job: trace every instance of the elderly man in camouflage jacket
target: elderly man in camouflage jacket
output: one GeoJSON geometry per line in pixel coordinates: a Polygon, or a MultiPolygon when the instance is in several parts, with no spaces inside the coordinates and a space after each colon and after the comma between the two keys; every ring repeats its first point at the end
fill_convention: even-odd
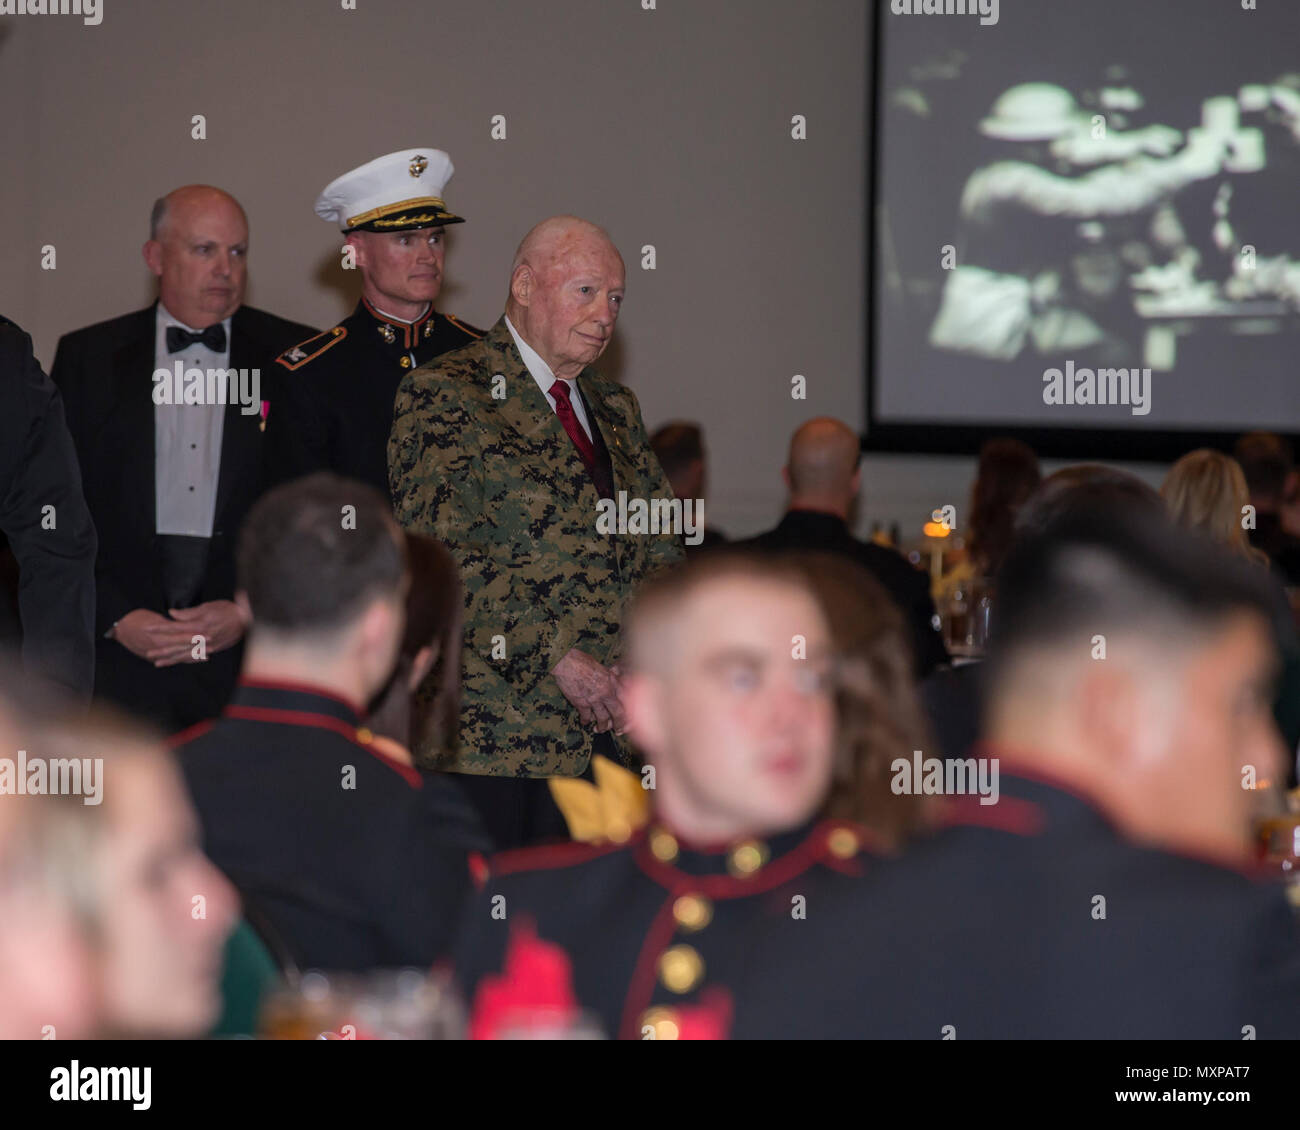
{"type": "Polygon", "coordinates": [[[682,557],[680,529],[611,528],[601,499],[671,500],[670,489],[649,444],[635,395],[589,368],[608,346],[623,299],[625,268],[606,232],[572,216],[545,220],[528,233],[515,256],[505,314],[484,338],[409,373],[398,390],[389,449],[390,485],[399,522],[445,541],[459,560],[466,592],[463,700],[458,747],[444,752],[416,743],[416,757],[458,774],[501,848],[564,832],[543,778],[586,775],[593,752],[622,756],[617,647],[624,600],[644,577],[682,557]]]}

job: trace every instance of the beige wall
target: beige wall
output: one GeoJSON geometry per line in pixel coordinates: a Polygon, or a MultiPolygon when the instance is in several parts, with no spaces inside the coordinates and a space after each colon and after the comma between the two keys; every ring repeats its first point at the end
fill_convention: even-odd
{"type": "MultiPolygon", "coordinates": [[[[336,0],[105,0],[102,24],[89,28],[73,17],[28,16],[0,19],[0,150],[6,157],[0,204],[7,221],[0,310],[29,330],[47,367],[60,333],[145,305],[153,296],[140,253],[152,199],[178,184],[209,181],[235,193],[251,216],[251,303],[324,328],[351,309],[356,279],[337,267],[338,234],[311,213],[316,193],[337,173],[408,144],[444,147],[458,167],[445,195],[468,222],[452,231],[442,308],[484,326],[500,315],[512,249],[533,221],[568,210],[605,224],[629,263],[628,299],[606,365],[637,392],[650,428],[674,416],[701,420],[712,454],[711,520],[737,534],[772,522],[782,507],[779,467],[789,432],[809,415],[832,414],[860,427],[863,417],[863,221],[867,5],[860,0],[660,0],[652,12],[636,0],[363,0],[350,12],[336,0]],[[807,376],[808,400],[791,401],[790,377],[807,376]],[[57,247],[57,270],[40,270],[40,248],[57,247]],[[807,141],[790,139],[794,114],[807,116],[807,141]],[[640,269],[640,247],[656,247],[657,270],[640,269]],[[207,141],[189,137],[195,113],[207,118],[207,141]],[[490,139],[491,118],[506,116],[507,140],[490,139]]],[[[888,521],[965,497],[970,460],[869,459],[864,514],[888,521]]]]}

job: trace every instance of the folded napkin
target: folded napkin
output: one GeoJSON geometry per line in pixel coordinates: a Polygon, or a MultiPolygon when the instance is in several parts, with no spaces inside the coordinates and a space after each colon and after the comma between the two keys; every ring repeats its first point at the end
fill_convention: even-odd
{"type": "Polygon", "coordinates": [[[642,785],[640,775],[596,754],[593,758],[594,784],[578,778],[549,778],[551,795],[565,819],[572,838],[580,843],[623,842],[648,822],[650,813],[649,793],[642,785]]]}

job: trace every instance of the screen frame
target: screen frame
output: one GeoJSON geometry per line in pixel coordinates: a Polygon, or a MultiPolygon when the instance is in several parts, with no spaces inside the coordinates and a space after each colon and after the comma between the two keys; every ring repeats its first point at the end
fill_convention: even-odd
{"type": "MultiPolygon", "coordinates": [[[[1050,427],[1005,423],[973,424],[881,422],[876,410],[878,350],[877,235],[877,204],[881,161],[879,108],[883,105],[884,59],[888,3],[883,0],[875,5],[874,20],[867,21],[869,41],[864,52],[872,71],[864,85],[866,103],[864,110],[866,145],[865,253],[864,258],[866,312],[864,362],[866,430],[861,434],[860,448],[863,453],[976,454],[985,441],[996,436],[1023,440],[1041,457],[1168,463],[1195,449],[1209,447],[1230,453],[1243,432],[1236,430],[1187,430],[1089,427],[1050,427]]],[[[1300,432],[1278,432],[1296,451],[1300,446],[1300,432]]],[[[1300,399],[1300,375],[1297,371],[1297,398],[1300,399]]]]}

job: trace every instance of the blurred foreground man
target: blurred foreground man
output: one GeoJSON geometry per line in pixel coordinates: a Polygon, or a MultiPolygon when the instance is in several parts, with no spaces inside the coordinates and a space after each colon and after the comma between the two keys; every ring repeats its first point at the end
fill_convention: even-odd
{"type": "MultiPolygon", "coordinates": [[[[395,513],[404,527],[442,540],[458,559],[466,595],[463,695],[459,748],[438,766],[459,773],[499,847],[511,847],[565,833],[544,777],[584,775],[594,751],[625,761],[617,735],[625,727],[615,663],[623,602],[641,580],[682,555],[680,531],[612,520],[601,502],[618,497],[643,509],[672,496],[650,447],[635,394],[591,369],[607,348],[624,300],[624,261],[603,229],[572,216],[545,219],[530,231],[515,254],[505,314],[481,340],[409,375],[398,391],[388,456],[395,513]]],[[[430,761],[432,751],[416,747],[416,759],[430,761]]]]}
{"type": "Polygon", "coordinates": [[[81,471],[83,489],[98,534],[95,692],[172,732],[220,710],[234,682],[245,625],[233,601],[233,542],[245,512],[263,488],[263,409],[272,395],[268,382],[275,355],[310,329],[242,304],[247,280],[248,222],[238,201],[220,189],[197,185],[176,189],[155,203],[143,256],[159,283],[159,300],[149,308],[67,334],[59,341],[51,376],[61,392],[81,471]]]}
{"type": "Polygon", "coordinates": [[[77,725],[22,722],[16,727],[25,750],[29,791],[35,762],[45,767],[46,792],[22,795],[0,793],[0,1033],[6,1037],[67,1039],[87,1036],[177,1038],[202,1036],[214,1023],[221,1005],[219,987],[224,945],[238,915],[235,892],[197,847],[197,828],[177,769],[157,738],[113,714],[96,712],[77,725]],[[75,763],[77,790],[50,795],[56,767],[75,763]]]}
{"type": "Polygon", "coordinates": [[[444,278],[445,226],[465,221],[448,210],[442,194],[455,169],[445,151],[426,147],[389,153],[340,176],[323,190],[315,205],[316,215],[338,227],[361,275],[362,296],[354,313],[340,324],[291,348],[278,358],[279,396],[267,420],[268,465],[272,482],[286,481],[322,469],[365,482],[388,495],[387,446],[397,388],[408,371],[484,336],[482,331],[434,309],[444,278]]]}
{"type": "MultiPolygon", "coordinates": [[[[51,873],[68,876],[73,869],[51,866],[59,836],[50,832],[59,799],[40,795],[19,795],[11,787],[0,792],[0,1040],[56,1038],[77,1039],[94,1034],[98,1021],[97,993],[94,986],[91,948],[70,891],[51,882],[51,873]]],[[[18,727],[8,713],[0,709],[0,757],[12,759],[21,745],[18,727]]],[[[73,866],[84,866],[85,859],[74,859],[73,866]]]]}
{"type": "MultiPolygon", "coordinates": [[[[755,937],[736,1021],[736,1035],[770,1037],[1220,1039],[1295,1037],[1300,1030],[1300,938],[1281,889],[1248,875],[1254,780],[1276,779],[1281,750],[1269,707],[1275,666],[1267,594],[1251,567],[1149,515],[1120,509],[1120,517],[1082,510],[1017,544],[1002,570],[984,744],[949,786],[942,763],[933,778],[948,805],[947,829],[894,862],[881,861],[855,890],[833,892],[800,935],[755,937]],[[816,1001],[817,1008],[795,1013],[787,1003],[816,1001]],[[994,787],[976,794],[975,778],[994,787]]],[[[895,764],[899,786],[920,790],[922,780],[905,753],[895,764]]]]}
{"type": "Polygon", "coordinates": [[[408,573],[403,539],[384,498],[368,486],[322,472],[269,491],[251,512],[239,539],[239,600],[254,624],[239,685],[223,716],[178,736],[177,753],[201,821],[205,849],[301,967],[347,970],[430,964],[444,953],[470,883],[471,822],[445,816],[447,784],[383,753],[362,721],[371,700],[391,683],[403,638],[408,573]]]}
{"type": "Polygon", "coordinates": [[[612,826],[608,844],[540,847],[496,857],[481,896],[471,907],[457,948],[456,971],[474,1008],[473,1035],[500,1036],[528,1020],[511,1014],[519,1007],[546,1003],[575,1017],[585,1009],[608,1037],[641,1039],[714,1038],[728,1035],[733,1002],[729,987],[739,979],[749,941],[758,930],[799,935],[826,890],[860,872],[861,832],[846,822],[815,820],[830,786],[837,741],[830,632],[809,580],[790,565],[740,558],[721,550],[647,584],[630,613],[624,694],[630,735],[649,760],[642,779],[652,786],[654,820],[637,834],[612,826]],[[523,982],[525,969],[550,967],[551,983],[523,982]]]}

